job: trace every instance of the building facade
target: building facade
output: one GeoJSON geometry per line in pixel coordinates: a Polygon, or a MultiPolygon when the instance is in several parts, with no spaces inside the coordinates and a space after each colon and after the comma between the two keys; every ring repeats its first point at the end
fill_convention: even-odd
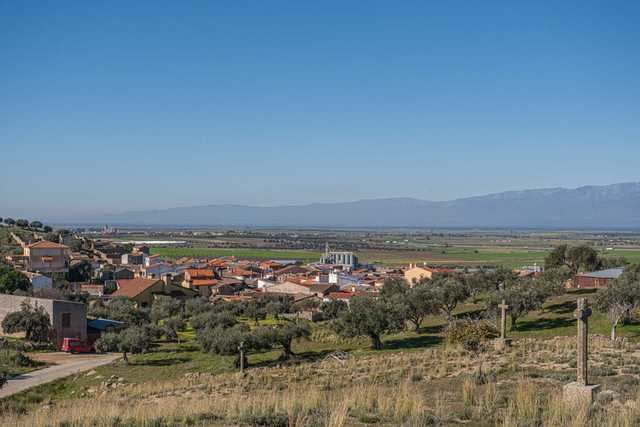
{"type": "Polygon", "coordinates": [[[614,268],[611,269],[593,272],[582,273],[575,275],[571,283],[572,287],[576,289],[586,289],[601,288],[607,286],[612,281],[616,279],[622,275],[624,271],[624,268],[614,268]]]}
{"type": "Polygon", "coordinates": [[[46,241],[40,241],[23,247],[23,252],[26,262],[26,268],[30,271],[37,271],[43,273],[63,273],[68,272],[70,256],[70,251],[67,246],[52,242],[46,241]]]}
{"type": "Polygon", "coordinates": [[[343,269],[348,270],[354,269],[358,264],[358,259],[356,255],[352,252],[346,251],[333,251],[329,250],[328,243],[325,248],[325,251],[320,260],[320,264],[329,264],[342,267],[343,269]]]}
{"type": "Polygon", "coordinates": [[[64,338],[77,338],[85,341],[87,337],[87,330],[86,307],[83,303],[51,299],[37,298],[0,294],[0,322],[10,313],[20,311],[22,303],[26,303],[34,307],[42,306],[49,315],[52,329],[51,342],[60,348],[64,338]]]}

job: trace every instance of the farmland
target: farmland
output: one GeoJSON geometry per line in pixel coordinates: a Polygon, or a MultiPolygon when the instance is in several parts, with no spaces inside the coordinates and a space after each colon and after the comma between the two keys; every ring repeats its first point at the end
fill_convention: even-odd
{"type": "Polygon", "coordinates": [[[164,257],[170,258],[189,257],[214,257],[235,256],[242,259],[256,260],[275,259],[285,259],[298,260],[304,262],[310,262],[317,261],[320,256],[320,252],[304,250],[289,250],[267,249],[235,248],[175,247],[152,247],[151,254],[158,254],[164,257]]]}
{"type": "MultiPolygon", "coordinates": [[[[539,249],[471,247],[443,247],[434,249],[398,250],[377,250],[367,249],[356,252],[361,262],[393,266],[425,262],[431,265],[490,266],[519,267],[536,263],[543,264],[545,256],[549,254],[547,250],[539,249]]],[[[223,248],[191,247],[153,247],[151,252],[168,258],[189,257],[210,257],[235,256],[239,258],[255,260],[272,259],[294,259],[303,262],[313,262],[318,260],[320,256],[320,251],[291,249],[223,248]]],[[[629,262],[640,262],[640,250],[632,249],[617,249],[606,252],[606,256],[624,256],[629,262]]]]}

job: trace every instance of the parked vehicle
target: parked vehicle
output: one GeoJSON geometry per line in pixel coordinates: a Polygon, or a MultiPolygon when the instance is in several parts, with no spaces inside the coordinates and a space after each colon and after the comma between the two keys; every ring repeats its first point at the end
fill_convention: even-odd
{"type": "Polygon", "coordinates": [[[64,338],[61,348],[62,352],[75,353],[90,353],[94,351],[91,345],[85,342],[84,342],[77,338],[64,338]]]}

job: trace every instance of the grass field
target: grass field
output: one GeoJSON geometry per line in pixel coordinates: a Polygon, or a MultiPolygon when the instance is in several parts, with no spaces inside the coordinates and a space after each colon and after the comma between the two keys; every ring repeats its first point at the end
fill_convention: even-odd
{"type": "MultiPolygon", "coordinates": [[[[432,265],[500,266],[514,268],[536,263],[543,264],[548,251],[531,249],[489,248],[443,247],[438,249],[422,250],[365,250],[357,252],[360,262],[387,265],[406,265],[410,263],[420,263],[425,262],[432,265]]],[[[151,252],[168,258],[191,257],[217,257],[233,255],[242,259],[258,260],[271,259],[295,259],[306,263],[317,261],[322,253],[308,250],[283,250],[236,248],[193,248],[171,247],[152,247],[151,252]]],[[[640,262],[640,250],[615,250],[605,252],[606,256],[624,256],[629,261],[635,263],[640,262]]]]}
{"type": "MultiPolygon", "coordinates": [[[[244,378],[234,375],[233,358],[202,354],[191,330],[179,334],[183,343],[161,342],[147,354],[131,356],[128,368],[119,363],[99,367],[92,373],[73,376],[17,395],[0,403],[0,410],[11,424],[26,413],[23,425],[68,425],[51,423],[53,419],[63,422],[69,417],[125,417],[121,419],[108,418],[91,425],[261,425],[334,426],[371,424],[392,425],[438,425],[420,421],[426,412],[440,419],[449,419],[453,424],[496,425],[493,418],[498,410],[505,418],[520,416],[522,422],[509,423],[498,417],[498,425],[566,425],[562,419],[556,423],[527,423],[549,409],[543,395],[554,396],[575,374],[575,320],[573,316],[576,297],[593,297],[592,292],[572,292],[550,300],[542,312],[532,313],[519,321],[517,330],[508,334],[515,339],[513,350],[506,356],[489,350],[482,356],[485,369],[500,379],[488,390],[468,382],[479,361],[462,350],[444,346],[442,337],[443,317],[428,317],[420,334],[410,331],[384,336],[384,350],[371,350],[367,339],[342,340],[325,325],[315,325],[311,341],[297,341],[293,347],[298,356],[286,365],[278,361],[279,349],[250,355],[248,376],[244,378]],[[329,417],[334,400],[348,402],[343,422],[324,422],[317,424],[301,420],[291,423],[291,414],[309,406],[309,417],[329,417]],[[510,400],[523,391],[524,386],[537,390],[528,397],[538,409],[518,415],[510,400]],[[337,349],[347,351],[351,357],[344,365],[326,359],[327,354],[337,349]],[[126,417],[147,420],[126,423],[126,417]],[[192,415],[206,418],[183,418],[185,412],[192,415]],[[98,401],[101,410],[91,409],[98,401]],[[152,417],[165,417],[162,423],[152,417]],[[362,402],[356,396],[367,396],[362,402]],[[193,402],[203,402],[201,407],[193,402]]],[[[619,349],[594,341],[592,360],[594,380],[617,392],[637,397],[640,353],[635,350],[640,340],[640,324],[629,324],[621,327],[619,333],[630,340],[629,349],[619,349]]],[[[609,325],[603,315],[596,312],[590,319],[591,334],[609,335],[609,325]]],[[[460,306],[456,314],[462,318],[481,307],[470,303],[460,306]]]]}
{"type": "MultiPolygon", "coordinates": [[[[98,387],[103,380],[112,376],[124,378],[128,384],[141,384],[161,378],[165,380],[179,380],[192,373],[220,374],[234,371],[233,358],[203,353],[195,340],[194,331],[180,332],[181,343],[160,342],[148,353],[140,355],[130,355],[130,364],[127,368],[119,362],[96,369],[97,374],[91,377],[83,376],[72,377],[22,393],[10,399],[8,404],[12,407],[29,407],[46,399],[67,399],[74,398],[92,388],[98,387]]],[[[342,350],[357,358],[410,353],[443,347],[442,331],[445,323],[440,315],[425,319],[420,334],[410,330],[384,336],[384,349],[379,351],[372,350],[368,338],[344,339],[339,337],[325,324],[315,325],[311,340],[303,340],[295,343],[294,351],[298,354],[294,364],[312,362],[324,359],[331,351],[342,350]]],[[[546,304],[544,311],[531,313],[518,321],[517,329],[509,333],[510,337],[520,340],[535,338],[571,337],[575,335],[575,320],[573,316],[576,299],[581,296],[592,298],[594,292],[571,292],[562,296],[553,298],[546,304]]],[[[267,368],[279,365],[280,349],[249,355],[250,368],[267,368]]],[[[603,314],[595,312],[589,322],[590,333],[608,336],[610,331],[609,323],[603,314]]],[[[619,335],[627,338],[632,342],[640,343],[640,324],[629,324],[618,327],[619,335]]],[[[483,307],[468,303],[456,309],[456,316],[463,318],[483,307]]],[[[274,324],[274,319],[264,319],[262,324],[274,324]]]]}
{"type": "Polygon", "coordinates": [[[170,258],[189,257],[212,257],[235,256],[242,259],[257,260],[279,259],[294,260],[298,260],[304,262],[309,262],[318,261],[320,257],[320,252],[301,250],[285,250],[263,249],[239,248],[194,248],[172,247],[151,247],[151,254],[158,254],[164,257],[170,258]]]}

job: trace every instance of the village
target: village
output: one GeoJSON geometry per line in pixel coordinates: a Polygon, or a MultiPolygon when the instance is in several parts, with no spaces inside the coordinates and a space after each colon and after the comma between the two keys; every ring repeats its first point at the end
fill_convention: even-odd
{"type": "MultiPolygon", "coordinates": [[[[119,245],[107,240],[95,240],[75,235],[65,230],[56,234],[49,231],[47,237],[57,237],[56,241],[44,240],[45,234],[32,225],[33,232],[27,232],[28,238],[24,240],[14,232],[9,233],[16,251],[22,251],[21,255],[5,255],[3,262],[28,279],[30,288],[21,290],[30,295],[3,295],[0,309],[4,316],[27,300],[51,307],[49,314],[53,325],[61,325],[65,329],[54,328],[55,344],[61,347],[63,338],[87,340],[86,305],[98,302],[107,304],[111,300],[119,297],[128,299],[141,308],[150,308],[158,297],[167,297],[179,300],[202,298],[213,304],[220,302],[243,302],[273,298],[287,298],[298,311],[281,314],[309,320],[322,319],[320,307],[323,303],[338,301],[348,304],[353,297],[379,295],[386,281],[405,281],[410,288],[435,276],[471,276],[475,274],[496,274],[496,269],[460,269],[414,264],[398,267],[390,267],[360,264],[355,253],[347,251],[332,251],[327,242],[323,255],[317,262],[304,264],[296,260],[272,260],[252,261],[231,256],[210,259],[187,257],[175,259],[164,259],[159,255],[150,255],[150,246],[119,245]],[[48,300],[68,303],[55,305],[43,303],[48,300]]],[[[595,271],[581,271],[567,276],[562,286],[568,289],[596,289],[606,287],[607,283],[621,276],[625,268],[616,266],[595,271]]],[[[536,278],[543,274],[544,266],[534,265],[511,270],[516,278],[536,278]]],[[[9,218],[5,226],[13,225],[9,218]]]]}
{"type": "MultiPolygon", "coordinates": [[[[79,396],[107,398],[111,388],[127,386],[122,378],[139,368],[147,373],[136,382],[145,384],[156,376],[144,360],[158,356],[160,351],[177,351],[185,345],[203,361],[228,360],[220,376],[206,377],[206,381],[218,381],[226,370],[261,376],[270,353],[277,370],[321,362],[346,366],[361,358],[392,351],[387,357],[402,357],[403,351],[443,352],[440,357],[465,360],[462,371],[454,376],[456,381],[468,375],[472,382],[462,384],[477,391],[495,384],[497,354],[526,357],[526,347],[535,336],[576,341],[573,380],[559,386],[565,402],[578,402],[584,409],[598,405],[602,396],[620,396],[620,392],[606,391],[589,379],[589,341],[601,351],[608,339],[613,348],[634,352],[635,344],[628,340],[640,302],[640,269],[621,258],[602,256],[588,246],[560,245],[548,254],[545,263],[515,268],[430,265],[416,262],[401,266],[362,264],[353,251],[333,250],[327,242],[318,261],[306,263],[285,259],[253,260],[233,256],[165,258],[152,254],[149,246],[93,238],[27,220],[15,221],[9,218],[2,222],[3,267],[0,273],[0,320],[5,337],[2,344],[5,357],[3,377],[5,407],[10,415],[20,392],[29,394],[30,383],[19,378],[66,363],[91,363],[92,370],[119,371],[116,382],[103,382],[100,388],[85,386],[79,396]],[[599,310],[597,332],[606,334],[589,336],[587,323],[594,310],[599,310]],[[565,326],[550,327],[545,312],[564,316],[552,320],[565,326]],[[579,328],[572,327],[574,309],[579,328]],[[358,354],[369,347],[374,353],[358,354]],[[40,349],[34,356],[29,349],[40,349]]],[[[185,378],[213,373],[197,369],[184,372],[185,378]]],[[[564,349],[572,348],[571,341],[561,341],[564,349]]],[[[183,364],[177,359],[163,370],[183,364]]],[[[400,420],[385,414],[391,424],[400,420]]],[[[466,414],[470,421],[480,415],[466,414]]],[[[66,374],[58,380],[67,383],[66,374]]]]}

